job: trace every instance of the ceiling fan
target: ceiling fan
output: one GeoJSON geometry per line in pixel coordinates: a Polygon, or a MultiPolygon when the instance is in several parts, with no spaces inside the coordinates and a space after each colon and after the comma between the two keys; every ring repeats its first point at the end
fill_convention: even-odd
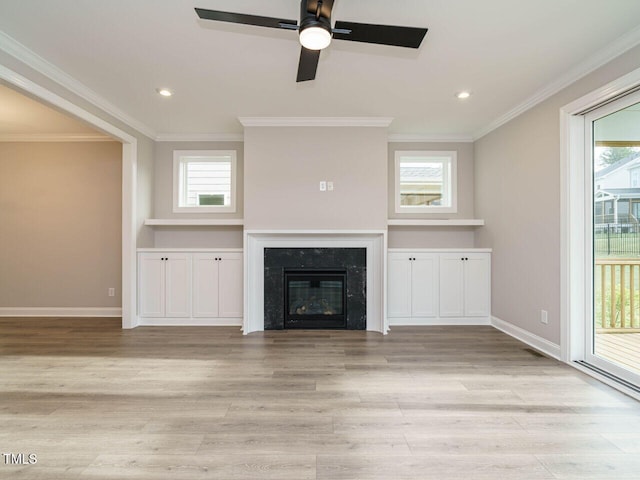
{"type": "Polygon", "coordinates": [[[299,24],[294,20],[260,16],[196,8],[196,12],[201,19],[218,21],[298,31],[300,41],[302,45],[297,75],[297,83],[315,79],[320,52],[329,45],[332,39],[344,40],[412,48],[419,48],[422,41],[427,32],[427,28],[421,28],[336,21],[334,26],[331,25],[331,16],[334,0],[301,0],[299,24]]]}

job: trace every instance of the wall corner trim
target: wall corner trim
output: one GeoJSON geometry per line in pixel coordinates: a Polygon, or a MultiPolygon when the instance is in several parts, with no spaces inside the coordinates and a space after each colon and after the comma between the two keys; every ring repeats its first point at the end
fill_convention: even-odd
{"type": "Polygon", "coordinates": [[[389,143],[473,143],[474,139],[472,135],[468,135],[462,134],[458,135],[454,134],[450,135],[439,135],[417,134],[389,134],[388,139],[389,143]]]}
{"type": "Polygon", "coordinates": [[[491,319],[491,325],[495,328],[530,346],[555,359],[561,361],[561,350],[560,346],[541,337],[531,333],[513,324],[492,316],[491,319]]]}
{"type": "Polygon", "coordinates": [[[384,127],[388,127],[394,119],[391,117],[238,117],[238,119],[244,127],[384,127]]]}
{"type": "Polygon", "coordinates": [[[162,133],[155,136],[155,141],[160,142],[244,142],[244,133],[221,133],[199,134],[186,134],[162,133]]]}

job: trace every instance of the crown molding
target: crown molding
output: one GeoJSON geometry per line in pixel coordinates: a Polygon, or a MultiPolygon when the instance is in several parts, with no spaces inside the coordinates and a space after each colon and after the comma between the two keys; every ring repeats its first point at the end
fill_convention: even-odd
{"type": "Polygon", "coordinates": [[[473,136],[474,141],[479,139],[513,119],[542,102],[619,56],[636,46],[640,44],[640,26],[623,35],[616,40],[587,59],[536,93],[525,101],[491,123],[475,132],[473,136]]]}
{"type": "Polygon", "coordinates": [[[97,134],[0,134],[0,142],[102,142],[119,141],[109,136],[97,134]]]}
{"type": "Polygon", "coordinates": [[[160,142],[244,142],[244,133],[234,133],[190,134],[172,134],[168,133],[166,134],[159,134],[155,137],[155,141],[160,142]]]}
{"type": "Polygon", "coordinates": [[[62,86],[74,94],[84,99],[108,114],[148,137],[152,139],[155,138],[156,134],[153,129],[136,119],[130,116],[102,97],[85,85],[35,53],[5,33],[0,30],[0,49],[36,71],[62,86]]]}
{"type": "Polygon", "coordinates": [[[394,119],[391,117],[238,117],[241,124],[245,127],[384,127],[388,127],[394,119]]]}
{"type": "Polygon", "coordinates": [[[391,143],[447,143],[451,142],[456,143],[472,143],[474,140],[472,136],[468,135],[427,135],[405,134],[390,134],[387,140],[391,143]]]}

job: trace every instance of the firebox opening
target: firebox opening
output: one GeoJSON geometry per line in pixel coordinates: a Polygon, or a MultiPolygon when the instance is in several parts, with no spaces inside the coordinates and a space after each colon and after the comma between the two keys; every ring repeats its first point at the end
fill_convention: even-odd
{"type": "Polygon", "coordinates": [[[303,328],[342,329],[346,328],[346,271],[300,270],[285,270],[285,292],[284,305],[285,317],[284,328],[303,328]]]}

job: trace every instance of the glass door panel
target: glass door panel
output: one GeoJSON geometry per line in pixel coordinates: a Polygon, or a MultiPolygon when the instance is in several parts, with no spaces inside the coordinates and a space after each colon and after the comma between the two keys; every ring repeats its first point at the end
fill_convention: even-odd
{"type": "Polygon", "coordinates": [[[640,386],[640,95],[635,93],[597,109],[586,115],[586,126],[587,150],[591,165],[592,177],[591,200],[592,256],[590,260],[592,303],[586,338],[586,361],[627,381],[640,386]]]}

